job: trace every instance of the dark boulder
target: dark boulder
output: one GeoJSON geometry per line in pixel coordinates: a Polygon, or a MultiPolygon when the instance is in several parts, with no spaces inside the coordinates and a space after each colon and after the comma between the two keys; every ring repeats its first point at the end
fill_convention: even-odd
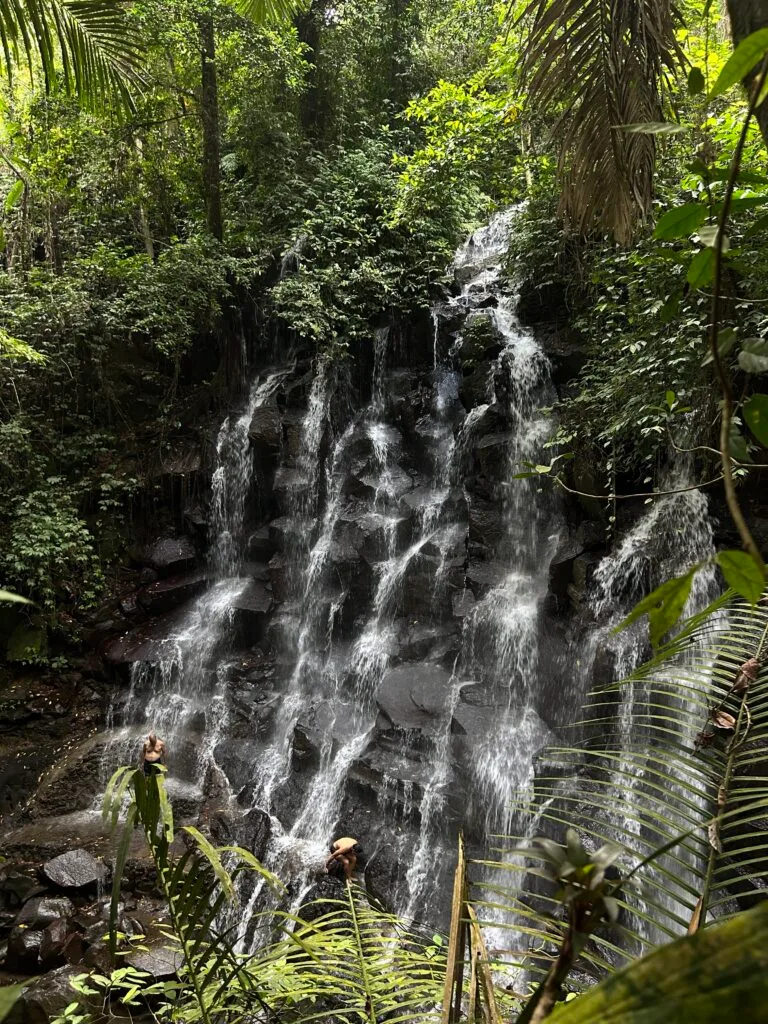
{"type": "Polygon", "coordinates": [[[31,929],[18,925],[12,929],[9,937],[5,963],[6,970],[14,973],[31,974],[36,973],[39,967],[40,949],[43,936],[42,930],[31,929]]]}
{"type": "Polygon", "coordinates": [[[279,457],[282,443],[282,427],[280,413],[276,403],[271,403],[255,408],[248,430],[250,440],[258,456],[266,460],[273,460],[279,457]]]}
{"type": "MultiPolygon", "coordinates": [[[[297,917],[301,920],[308,923],[314,922],[328,914],[334,914],[335,928],[339,920],[338,907],[331,905],[325,901],[337,901],[347,903],[347,891],[344,882],[328,875],[319,875],[316,883],[308,891],[297,912],[297,917]]],[[[350,927],[353,925],[350,917],[350,927]]]]}
{"type": "Polygon", "coordinates": [[[75,912],[74,904],[65,896],[42,896],[31,899],[25,904],[16,919],[16,924],[32,929],[43,929],[55,921],[72,917],[75,912]]]}
{"type": "Polygon", "coordinates": [[[47,1024],[64,1011],[65,1007],[74,1001],[75,993],[70,982],[76,974],[82,973],[82,969],[65,966],[46,974],[25,987],[21,995],[5,1020],[5,1024],[47,1024]]]}
{"type": "Polygon", "coordinates": [[[181,575],[160,580],[142,589],[137,596],[138,603],[144,608],[147,613],[153,616],[171,611],[200,594],[206,589],[208,582],[206,573],[201,571],[195,571],[181,575]]]}
{"type": "Polygon", "coordinates": [[[254,579],[233,599],[232,606],[235,625],[245,642],[249,644],[253,644],[264,636],[268,617],[274,605],[274,601],[271,589],[265,584],[254,579]]]}
{"type": "Polygon", "coordinates": [[[183,537],[165,538],[159,539],[149,546],[144,553],[143,560],[145,564],[155,570],[162,576],[169,576],[183,572],[193,566],[196,560],[196,552],[189,538],[183,537]]]}
{"type": "Polygon", "coordinates": [[[98,885],[104,881],[107,875],[107,869],[105,865],[85,849],[75,849],[62,854],[46,862],[43,866],[42,870],[47,879],[55,885],[61,888],[79,889],[98,885]]]}
{"type": "Polygon", "coordinates": [[[60,966],[65,962],[75,963],[79,961],[82,955],[83,947],[82,937],[78,931],[72,928],[67,920],[59,919],[50,923],[43,931],[39,952],[41,964],[45,970],[60,966]]]}

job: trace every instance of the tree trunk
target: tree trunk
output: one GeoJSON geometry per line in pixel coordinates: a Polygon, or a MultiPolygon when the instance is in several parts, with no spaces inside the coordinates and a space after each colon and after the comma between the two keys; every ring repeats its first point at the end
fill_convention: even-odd
{"type": "Polygon", "coordinates": [[[223,224],[221,199],[220,148],[219,109],[218,98],[215,39],[212,13],[203,13],[200,18],[201,80],[201,111],[203,146],[203,188],[206,210],[207,226],[212,235],[220,241],[223,237],[223,224]]]}
{"type": "MultiPolygon", "coordinates": [[[[768,0],[727,0],[728,13],[730,18],[734,45],[736,45],[749,35],[759,29],[768,28],[768,0]]],[[[756,115],[764,141],[768,147],[768,101],[764,101],[756,111],[756,115]]],[[[751,86],[760,70],[761,64],[744,80],[747,87],[751,86]]]]}
{"type": "Polygon", "coordinates": [[[300,98],[300,121],[305,133],[308,137],[316,137],[321,134],[321,90],[317,66],[318,62],[321,37],[321,25],[327,9],[327,0],[313,0],[308,9],[297,17],[295,22],[300,43],[305,47],[304,58],[308,64],[308,70],[305,89],[300,98]]]}

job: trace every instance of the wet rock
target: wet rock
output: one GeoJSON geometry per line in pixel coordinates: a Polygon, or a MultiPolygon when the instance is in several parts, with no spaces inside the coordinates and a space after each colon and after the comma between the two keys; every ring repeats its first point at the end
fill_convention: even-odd
{"type": "Polygon", "coordinates": [[[415,623],[409,626],[400,640],[399,656],[405,661],[416,661],[439,660],[457,648],[458,639],[455,625],[451,623],[445,623],[436,625],[415,623]]]}
{"type": "Polygon", "coordinates": [[[145,972],[157,981],[169,979],[175,976],[183,963],[183,957],[181,953],[164,945],[142,951],[131,952],[125,958],[126,962],[138,970],[145,972]]]}
{"type": "Polygon", "coordinates": [[[197,596],[205,590],[208,584],[206,572],[196,571],[190,573],[161,580],[146,587],[139,592],[137,596],[138,601],[148,614],[155,615],[166,613],[197,596]]]}
{"type": "Polygon", "coordinates": [[[27,872],[10,863],[0,864],[0,910],[13,910],[37,896],[45,893],[44,887],[40,886],[38,879],[31,871],[27,872]]]}
{"type": "Polygon", "coordinates": [[[425,734],[432,734],[440,727],[441,717],[449,696],[451,674],[445,669],[435,664],[414,664],[408,663],[386,671],[377,695],[377,702],[380,712],[380,727],[385,732],[388,728],[406,732],[413,731],[425,734]]]}
{"type": "Polygon", "coordinates": [[[503,563],[493,561],[487,562],[472,560],[466,572],[466,578],[476,598],[481,598],[490,590],[500,585],[509,576],[509,567],[503,563]]]}
{"type": "Polygon", "coordinates": [[[70,981],[76,974],[82,973],[82,969],[66,966],[50,972],[26,986],[17,1002],[5,1020],[5,1024],[48,1024],[62,1012],[68,1004],[74,1001],[75,994],[70,981]]]}
{"type": "Polygon", "coordinates": [[[283,513],[287,513],[295,504],[296,496],[307,489],[308,482],[304,474],[297,469],[281,466],[276,470],[273,486],[273,496],[278,506],[283,513]]]}
{"type": "Polygon", "coordinates": [[[117,666],[140,662],[155,663],[161,660],[168,648],[169,638],[173,636],[184,617],[184,609],[180,608],[140,626],[108,641],[104,646],[102,653],[106,663],[117,666]]]}
{"type": "Polygon", "coordinates": [[[507,530],[500,503],[475,496],[471,500],[469,508],[469,536],[470,542],[481,545],[485,548],[493,550],[506,535],[507,530]]]}
{"type": "Polygon", "coordinates": [[[39,954],[42,967],[47,970],[59,966],[66,961],[73,963],[79,961],[82,955],[83,947],[82,938],[78,931],[73,930],[68,922],[62,918],[50,923],[43,931],[39,954]]]}
{"type": "Polygon", "coordinates": [[[452,613],[455,619],[462,620],[473,612],[476,604],[476,600],[473,592],[469,589],[465,589],[455,592],[452,596],[452,613]]]}
{"type": "Polygon", "coordinates": [[[514,434],[510,432],[490,434],[481,438],[474,447],[475,459],[482,474],[495,480],[507,481],[510,477],[512,468],[510,464],[510,445],[514,438],[514,434]]]}
{"type": "Polygon", "coordinates": [[[249,535],[246,547],[246,558],[267,563],[275,552],[275,545],[272,540],[271,531],[269,526],[263,526],[249,535]]]}
{"type": "MultiPolygon", "coordinates": [[[[344,882],[328,875],[320,875],[316,883],[310,888],[300,906],[296,916],[308,923],[316,921],[326,914],[333,913],[337,922],[339,918],[339,907],[330,905],[326,901],[339,901],[346,902],[346,887],[344,882]]],[[[352,922],[350,917],[350,927],[352,922]]]]}
{"type": "Polygon", "coordinates": [[[254,579],[245,588],[232,602],[232,607],[235,625],[245,643],[254,644],[264,636],[268,617],[274,605],[272,592],[267,585],[254,579]]]}
{"type": "Polygon", "coordinates": [[[279,457],[282,443],[282,426],[280,413],[276,402],[256,407],[247,433],[258,457],[270,461],[274,460],[279,457]]]}
{"type": "Polygon", "coordinates": [[[17,926],[12,929],[9,938],[5,965],[7,970],[14,973],[33,974],[39,969],[39,963],[40,947],[43,936],[42,930],[29,929],[23,926],[17,926]]]}
{"type": "Polygon", "coordinates": [[[368,857],[364,871],[365,886],[369,896],[386,910],[390,911],[394,909],[395,896],[401,887],[407,872],[408,860],[404,858],[394,842],[379,842],[368,857]]]}
{"type": "Polygon", "coordinates": [[[58,887],[78,889],[93,886],[103,882],[107,875],[107,867],[86,850],[82,849],[76,849],[67,852],[46,862],[43,866],[43,872],[47,879],[58,887]]]}
{"type": "Polygon", "coordinates": [[[75,912],[74,904],[65,896],[44,896],[34,898],[25,903],[16,920],[16,924],[32,929],[43,929],[53,922],[59,919],[72,917],[75,912]]]}
{"type": "Polygon", "coordinates": [[[268,565],[274,600],[278,603],[284,602],[289,595],[289,588],[290,586],[287,567],[285,559],[280,553],[273,556],[268,565]]]}
{"type": "Polygon", "coordinates": [[[193,566],[196,560],[196,553],[190,539],[184,536],[180,537],[159,539],[146,549],[143,559],[146,565],[157,571],[162,576],[169,576],[181,573],[193,566]]]}

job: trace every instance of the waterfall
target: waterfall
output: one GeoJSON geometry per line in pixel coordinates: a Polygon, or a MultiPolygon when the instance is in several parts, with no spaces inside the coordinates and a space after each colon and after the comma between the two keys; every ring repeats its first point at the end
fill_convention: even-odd
{"type": "MultiPolygon", "coordinates": [[[[543,463],[556,396],[550,363],[534,333],[520,322],[515,287],[504,275],[503,262],[518,211],[497,215],[459,249],[451,267],[455,286],[423,319],[422,365],[416,370],[395,366],[394,331],[381,326],[364,342],[368,378],[358,390],[344,363],[319,356],[297,376],[286,369],[259,374],[241,411],[225,420],[218,432],[212,486],[208,590],[179,618],[157,663],[135,669],[126,719],[134,726],[149,721],[168,743],[173,760],[170,786],[184,786],[199,798],[212,767],[228,772],[233,807],[268,815],[273,828],[264,859],[289,888],[282,908],[295,911],[323,864],[336,829],[363,839],[395,909],[410,919],[445,920],[446,887],[460,827],[472,852],[484,852],[487,835],[524,834],[544,820],[514,809],[533,800],[537,753],[554,741],[564,705],[573,709],[587,696],[598,656],[609,656],[618,675],[631,671],[646,652],[640,625],[615,637],[613,627],[652,586],[712,552],[712,534],[703,497],[695,490],[655,500],[610,553],[597,563],[586,602],[594,615],[573,647],[566,651],[566,626],[548,608],[551,563],[564,541],[564,512],[552,488],[519,475],[527,463],[543,463]],[[256,524],[268,536],[271,617],[256,645],[229,627],[249,583],[246,556],[248,530],[256,524]],[[255,464],[248,431],[255,412],[276,397],[286,442],[258,525],[252,521],[255,464]],[[265,666],[236,688],[235,657],[245,648],[265,666]],[[241,715],[235,698],[243,694],[250,711],[241,715]]],[[[265,938],[257,914],[277,905],[263,884],[243,883],[237,928],[239,948],[246,953],[265,938]]],[[[618,774],[630,778],[631,723],[648,695],[636,685],[622,693],[616,726],[627,757],[618,774]]],[[[700,608],[713,589],[712,575],[702,572],[688,607],[700,608]]],[[[672,469],[665,487],[674,491],[689,479],[683,463],[672,469]]],[[[514,916],[498,912],[496,926],[514,925],[514,916]]],[[[642,772],[630,783],[640,800],[643,794],[642,772]]],[[[629,828],[618,807],[613,828],[629,828]]]]}
{"type": "Polygon", "coordinates": [[[185,793],[200,795],[209,769],[215,764],[215,749],[227,728],[226,675],[223,662],[234,607],[249,585],[250,579],[240,571],[244,558],[244,526],[246,505],[253,485],[254,465],[248,430],[257,409],[265,405],[291,371],[290,367],[258,375],[252,386],[245,404],[238,416],[227,416],[217,435],[215,465],[212,476],[209,567],[210,587],[191,606],[173,631],[163,642],[159,660],[133,664],[129,696],[124,713],[127,724],[110,745],[105,756],[105,765],[109,770],[122,761],[134,762],[138,746],[138,726],[153,728],[165,741],[174,769],[168,780],[170,795],[185,793]]]}

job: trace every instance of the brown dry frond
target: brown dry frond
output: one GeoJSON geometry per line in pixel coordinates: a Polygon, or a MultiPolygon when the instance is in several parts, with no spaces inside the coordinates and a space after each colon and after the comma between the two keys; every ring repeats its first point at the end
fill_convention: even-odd
{"type": "Polygon", "coordinates": [[[555,133],[561,151],[559,164],[563,187],[561,213],[573,228],[583,234],[598,226],[611,232],[620,242],[630,241],[635,224],[650,212],[656,147],[653,135],[618,131],[617,126],[662,120],[662,76],[672,67],[676,48],[674,36],[676,17],[671,0],[532,0],[523,16],[532,18],[522,63],[530,103],[542,111],[560,111],[555,133]]]}

